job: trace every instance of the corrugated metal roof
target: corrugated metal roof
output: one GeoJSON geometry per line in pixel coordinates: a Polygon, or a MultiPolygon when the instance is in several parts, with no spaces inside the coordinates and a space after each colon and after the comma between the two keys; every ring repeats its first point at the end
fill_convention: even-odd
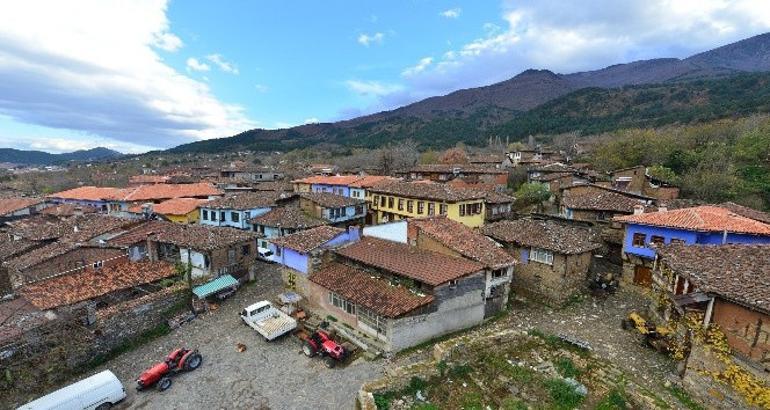
{"type": "Polygon", "coordinates": [[[193,293],[199,298],[204,298],[222,290],[229,287],[238,285],[238,281],[234,277],[230,275],[223,275],[209,282],[199,286],[193,288],[193,293]]]}

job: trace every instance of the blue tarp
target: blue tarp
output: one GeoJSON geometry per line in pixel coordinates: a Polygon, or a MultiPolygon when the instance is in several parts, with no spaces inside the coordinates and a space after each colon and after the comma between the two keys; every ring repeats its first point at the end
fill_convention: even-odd
{"type": "Polygon", "coordinates": [[[223,275],[209,282],[199,286],[193,288],[193,292],[197,297],[201,299],[216,293],[222,290],[233,286],[237,286],[238,282],[233,276],[229,275],[223,275]]]}

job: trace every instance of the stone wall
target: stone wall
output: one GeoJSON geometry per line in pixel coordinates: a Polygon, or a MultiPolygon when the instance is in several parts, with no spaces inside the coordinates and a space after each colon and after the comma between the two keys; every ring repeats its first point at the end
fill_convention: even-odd
{"type": "Polygon", "coordinates": [[[87,266],[91,266],[94,262],[101,261],[105,261],[103,266],[109,266],[110,264],[124,261],[123,259],[117,260],[122,256],[126,255],[126,251],[121,249],[112,248],[90,247],[82,247],[70,251],[41,263],[22,271],[9,271],[10,281],[15,289],[25,283],[36,281],[65,272],[80,269],[87,266]]]}
{"type": "MultiPolygon", "coordinates": [[[[707,408],[716,409],[758,409],[758,407],[750,406],[739,393],[730,386],[717,380],[703,371],[720,372],[725,370],[725,364],[716,357],[714,353],[699,344],[693,344],[691,349],[682,383],[686,390],[706,404],[707,408]]],[[[755,370],[743,365],[744,369],[756,374],[755,370]]],[[[736,364],[742,365],[738,361],[736,364]]]]}
{"type": "Polygon", "coordinates": [[[730,347],[748,359],[770,371],[770,315],[751,310],[727,301],[717,299],[714,307],[712,322],[718,325],[726,335],[730,347]]]}
{"type": "MultiPolygon", "coordinates": [[[[516,293],[545,301],[546,303],[559,305],[564,303],[569,297],[585,288],[587,281],[587,274],[591,261],[591,253],[587,252],[579,255],[572,255],[554,254],[552,265],[533,261],[528,261],[517,264],[514,269],[512,288],[516,293]]],[[[521,248],[511,248],[512,254],[518,258],[521,254],[521,248]]]]}

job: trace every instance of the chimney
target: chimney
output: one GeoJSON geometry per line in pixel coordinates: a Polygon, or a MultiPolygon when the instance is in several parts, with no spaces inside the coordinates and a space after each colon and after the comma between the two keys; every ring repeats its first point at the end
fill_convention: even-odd
{"type": "Polygon", "coordinates": [[[644,213],[644,206],[642,205],[634,205],[633,212],[634,215],[638,215],[644,213]]]}

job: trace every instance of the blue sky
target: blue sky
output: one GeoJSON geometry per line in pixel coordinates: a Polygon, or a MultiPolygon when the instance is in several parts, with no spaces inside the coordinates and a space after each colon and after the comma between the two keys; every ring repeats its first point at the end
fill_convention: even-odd
{"type": "Polygon", "coordinates": [[[207,138],[228,136],[254,127],[277,128],[319,121],[333,121],[396,107],[434,95],[505,80],[528,68],[547,68],[559,73],[595,69],[611,64],[656,57],[682,57],[770,30],[770,3],[765,0],[626,0],[560,1],[552,0],[486,1],[251,1],[82,0],[60,1],[30,0],[6,5],[0,16],[0,146],[60,152],[102,146],[129,152],[140,152],[207,138]]]}

